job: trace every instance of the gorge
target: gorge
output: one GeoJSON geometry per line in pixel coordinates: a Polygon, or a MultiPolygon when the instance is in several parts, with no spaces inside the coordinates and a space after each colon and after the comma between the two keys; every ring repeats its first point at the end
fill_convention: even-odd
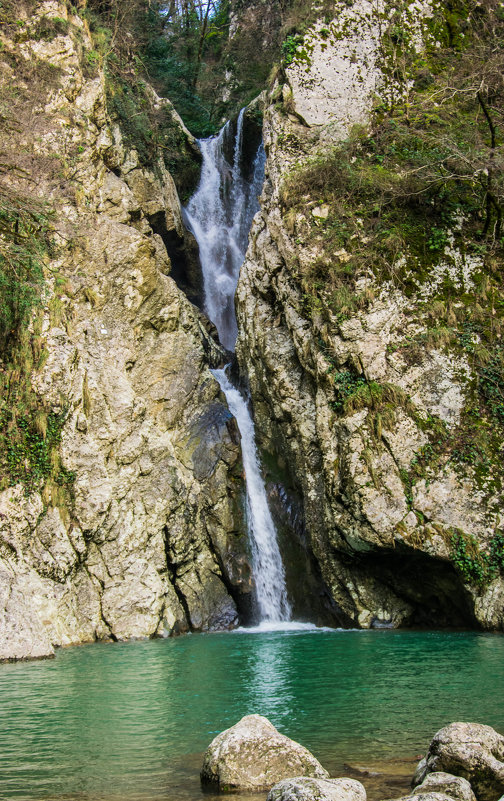
{"type": "Polygon", "coordinates": [[[371,801],[406,795],[415,763],[436,730],[455,720],[477,720],[503,731],[504,531],[504,308],[502,214],[504,201],[502,11],[494,0],[389,4],[364,0],[244,0],[166,4],[148,0],[0,0],[0,663],[0,796],[33,801],[41,798],[146,801],[203,798],[198,776],[203,748],[243,715],[259,713],[312,750],[330,773],[362,779],[371,801]]]}
{"type": "MultiPolygon", "coordinates": [[[[430,176],[440,138],[402,123],[401,103],[429,104],[430,88],[407,81],[422,57],[437,81],[436,58],[459,62],[460,98],[471,94],[460,45],[444,38],[444,10],[428,6],[414,20],[406,8],[396,14],[408,43],[399,74],[390,29],[382,30],[382,11],[360,3],[326,12],[326,29],[309,16],[302,35],[288,34],[283,57],[262,94],[213,136],[196,142],[171,104],[145,84],[94,63],[99,18],[64,3],[35,4],[5,12],[2,91],[7,98],[14,75],[20,76],[4,135],[5,242],[41,249],[22,263],[40,271],[27,276],[26,303],[38,291],[41,298],[4,338],[1,516],[2,659],[50,655],[58,645],[232,627],[254,619],[254,549],[247,542],[246,505],[238,430],[212,371],[224,368],[238,335],[233,373],[250,402],[294,618],[344,627],[457,626],[502,630],[504,597],[501,513],[501,309],[498,263],[498,199],[486,213],[467,205],[467,179],[430,176]],[[416,141],[427,155],[420,168],[407,161],[416,141]],[[369,104],[377,93],[388,110],[382,121],[369,104]],[[493,238],[480,245],[473,226],[488,233],[493,224],[493,238]],[[168,163],[188,200],[183,210],[168,163]],[[36,175],[39,200],[31,201],[31,175],[36,175]],[[237,324],[232,298],[237,280],[237,324]],[[443,199],[451,188],[453,209],[443,199]]],[[[486,143],[486,116],[475,130],[471,115],[485,102],[480,92],[465,111],[470,131],[486,143]]],[[[485,48],[483,24],[475,11],[472,48],[485,48]]],[[[261,13],[252,3],[241,23],[262,30],[261,13]]],[[[443,164],[459,169],[447,144],[443,164]]]]}

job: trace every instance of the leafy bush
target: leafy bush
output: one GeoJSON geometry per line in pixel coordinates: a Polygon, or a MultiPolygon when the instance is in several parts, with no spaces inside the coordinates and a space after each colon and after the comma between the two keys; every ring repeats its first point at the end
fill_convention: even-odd
{"type": "Polygon", "coordinates": [[[451,535],[451,557],[455,566],[466,582],[483,588],[504,569],[504,533],[499,531],[493,536],[488,551],[481,551],[475,538],[458,531],[451,535]]]}
{"type": "Polygon", "coordinates": [[[283,62],[285,66],[289,66],[295,61],[299,47],[304,43],[304,37],[298,34],[296,35],[291,34],[282,42],[282,50],[283,62]]]}

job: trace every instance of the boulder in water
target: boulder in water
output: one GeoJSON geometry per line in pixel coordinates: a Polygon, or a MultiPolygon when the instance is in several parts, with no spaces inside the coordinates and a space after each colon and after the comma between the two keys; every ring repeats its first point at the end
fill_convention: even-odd
{"type": "Polygon", "coordinates": [[[413,795],[406,796],[396,799],[389,799],[386,801],[453,801],[453,797],[443,792],[428,791],[426,790],[425,792],[413,795]]]}
{"type": "Polygon", "coordinates": [[[215,784],[221,791],[244,790],[267,791],[275,784],[283,779],[295,776],[305,776],[324,779],[329,777],[328,773],[308,750],[296,742],[279,733],[273,725],[264,717],[255,714],[243,717],[237,724],[218,735],[209,746],[205,754],[201,775],[202,784],[215,784]]]}
{"type": "Polygon", "coordinates": [[[478,801],[499,801],[504,791],[504,737],[487,725],[456,722],[449,725],[438,731],[431,742],[425,760],[418,766],[413,782],[418,784],[424,781],[427,775],[433,772],[445,772],[463,777],[469,781],[478,801]]]}
{"type": "Polygon", "coordinates": [[[321,779],[305,777],[297,777],[283,780],[273,786],[267,797],[267,801],[366,801],[366,792],[364,786],[358,781],[346,778],[332,779],[321,779]]]}
{"type": "Polygon", "coordinates": [[[422,783],[416,787],[411,796],[418,796],[427,793],[441,793],[459,801],[476,801],[471,785],[467,779],[444,772],[441,771],[428,774],[422,783]]]}

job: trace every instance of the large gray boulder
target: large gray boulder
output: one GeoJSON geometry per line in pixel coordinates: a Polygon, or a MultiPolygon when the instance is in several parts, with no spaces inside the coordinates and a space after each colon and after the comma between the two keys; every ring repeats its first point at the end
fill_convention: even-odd
{"type": "Polygon", "coordinates": [[[346,778],[334,779],[320,779],[304,777],[297,777],[283,780],[273,786],[267,797],[267,801],[366,801],[366,792],[364,786],[358,781],[346,778]]]}
{"type": "Polygon", "coordinates": [[[305,776],[324,779],[330,775],[306,748],[278,732],[266,718],[259,715],[249,715],[242,718],[237,724],[218,735],[209,746],[205,754],[201,775],[201,783],[217,785],[220,791],[246,790],[265,791],[283,779],[295,776],[305,776]]]}
{"type": "Polygon", "coordinates": [[[416,787],[411,796],[418,796],[427,793],[442,793],[457,801],[476,801],[471,785],[465,778],[440,771],[428,774],[422,783],[416,787]]]}
{"type": "Polygon", "coordinates": [[[478,801],[498,801],[504,792],[504,737],[489,726],[479,724],[455,722],[438,731],[431,742],[425,760],[418,766],[414,779],[414,784],[422,783],[431,772],[444,772],[463,777],[469,781],[478,801]]]}

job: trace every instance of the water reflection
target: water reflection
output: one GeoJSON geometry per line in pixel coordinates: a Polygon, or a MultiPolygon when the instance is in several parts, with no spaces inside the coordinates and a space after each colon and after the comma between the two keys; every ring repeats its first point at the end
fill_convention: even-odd
{"type": "Polygon", "coordinates": [[[242,633],[191,636],[165,641],[76,648],[61,651],[52,662],[0,666],[0,799],[51,799],[147,801],[212,801],[201,793],[198,776],[202,752],[214,736],[246,714],[257,712],[267,716],[282,732],[306,745],[330,771],[342,772],[344,763],[364,764],[401,756],[410,757],[424,750],[433,733],[452,720],[475,720],[504,730],[504,638],[490,635],[401,632],[278,632],[254,634],[242,633]]]}
{"type": "Polygon", "coordinates": [[[249,707],[250,712],[265,715],[277,726],[281,729],[283,720],[288,721],[294,711],[294,696],[290,688],[290,683],[292,651],[291,645],[293,637],[274,634],[258,635],[259,642],[254,649],[251,667],[251,681],[249,687],[250,698],[249,707]]]}

